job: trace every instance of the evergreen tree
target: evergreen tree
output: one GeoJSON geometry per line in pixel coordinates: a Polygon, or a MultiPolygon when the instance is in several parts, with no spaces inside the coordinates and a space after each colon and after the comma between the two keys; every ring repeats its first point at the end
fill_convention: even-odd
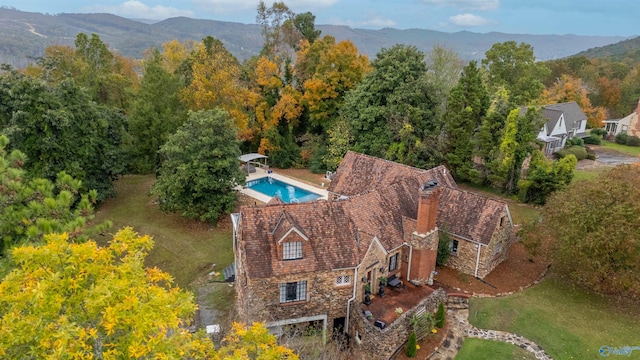
{"type": "Polygon", "coordinates": [[[234,188],[245,183],[245,175],[240,169],[239,156],[241,155],[237,138],[237,130],[231,117],[224,110],[216,109],[189,113],[188,119],[168,140],[160,149],[160,155],[163,160],[157,180],[151,191],[158,195],[160,207],[164,211],[181,212],[184,217],[195,218],[216,224],[221,215],[231,212],[234,208],[237,198],[234,188]]]}
{"type": "Polygon", "coordinates": [[[435,326],[439,328],[443,328],[445,324],[445,315],[444,304],[440,301],[435,317],[435,326]]]}
{"type": "Polygon", "coordinates": [[[417,355],[417,338],[415,332],[412,331],[409,337],[406,347],[406,355],[409,357],[416,357],[417,355]]]}
{"type": "Polygon", "coordinates": [[[458,180],[464,180],[478,183],[481,179],[480,173],[474,168],[473,156],[476,151],[477,133],[489,106],[490,102],[489,96],[484,86],[481,74],[476,62],[472,60],[464,69],[458,84],[452,90],[448,102],[447,112],[445,116],[445,129],[447,142],[445,159],[449,169],[458,180]]]}

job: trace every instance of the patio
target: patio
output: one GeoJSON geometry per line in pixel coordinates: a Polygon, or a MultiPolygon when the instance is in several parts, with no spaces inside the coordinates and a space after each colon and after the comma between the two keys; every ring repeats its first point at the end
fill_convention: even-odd
{"type": "Polygon", "coordinates": [[[385,287],[385,293],[383,297],[379,297],[376,292],[370,296],[372,303],[368,306],[363,303],[359,304],[363,311],[369,310],[373,316],[372,322],[379,320],[383,321],[387,326],[399,317],[395,310],[402,307],[403,313],[418,305],[424,299],[436,290],[428,286],[415,286],[410,283],[405,282],[402,288],[395,288],[389,286],[385,287]]]}

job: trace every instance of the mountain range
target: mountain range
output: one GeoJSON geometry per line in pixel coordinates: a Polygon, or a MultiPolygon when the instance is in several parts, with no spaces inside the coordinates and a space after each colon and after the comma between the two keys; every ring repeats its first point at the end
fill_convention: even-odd
{"type": "MultiPolygon", "coordinates": [[[[0,63],[8,63],[15,67],[24,67],[38,57],[43,56],[46,47],[52,45],[72,45],[78,32],[95,33],[114,50],[127,57],[142,58],[145,49],[158,46],[169,40],[199,40],[209,35],[221,40],[230,52],[241,61],[258,54],[262,46],[261,30],[259,25],[178,17],[152,23],[142,20],[133,20],[110,14],[59,14],[55,15],[21,11],[3,6],[0,10],[0,63]]],[[[338,40],[351,40],[361,52],[372,58],[382,48],[388,48],[398,43],[414,45],[423,52],[431,51],[436,44],[455,50],[463,60],[479,60],[494,43],[508,41],[524,42],[533,45],[536,58],[543,60],[562,58],[593,48],[618,43],[628,38],[617,36],[543,35],[492,33],[476,33],[465,31],[451,33],[420,29],[401,30],[389,28],[371,30],[329,25],[317,25],[324,35],[332,35],[338,40]]]]}

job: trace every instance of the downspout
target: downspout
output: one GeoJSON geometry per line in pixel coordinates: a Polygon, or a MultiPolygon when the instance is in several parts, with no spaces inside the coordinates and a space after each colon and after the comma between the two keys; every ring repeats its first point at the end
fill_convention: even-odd
{"type": "Polygon", "coordinates": [[[407,244],[410,248],[409,256],[408,260],[407,277],[406,281],[410,281],[410,276],[412,257],[412,250],[413,246],[411,244],[407,244]]]}
{"type": "Polygon", "coordinates": [[[359,268],[355,267],[354,281],[352,282],[354,283],[353,288],[353,293],[352,298],[348,299],[347,306],[347,312],[345,322],[345,333],[348,334],[349,332],[350,307],[351,302],[356,299],[356,288],[358,281],[359,283],[358,273],[358,269],[359,268]]]}
{"type": "Polygon", "coordinates": [[[480,256],[481,247],[479,243],[477,246],[478,246],[477,257],[476,261],[475,272],[474,276],[477,278],[478,276],[478,271],[480,256]]]}

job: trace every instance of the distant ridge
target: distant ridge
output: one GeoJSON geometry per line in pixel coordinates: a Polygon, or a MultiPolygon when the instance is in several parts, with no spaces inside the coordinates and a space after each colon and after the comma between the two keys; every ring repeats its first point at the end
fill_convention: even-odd
{"type": "MultiPolygon", "coordinates": [[[[0,8],[0,63],[8,63],[16,67],[24,67],[38,57],[43,56],[45,47],[56,44],[73,45],[76,35],[81,32],[98,34],[111,48],[125,56],[141,58],[145,49],[158,46],[171,39],[200,41],[204,37],[210,35],[221,40],[232,54],[242,60],[258,54],[262,46],[262,39],[259,25],[179,17],[151,23],[147,20],[136,21],[111,14],[63,14],[53,15],[21,11],[8,8],[0,8]]],[[[616,36],[538,35],[493,33],[481,34],[466,31],[451,33],[419,29],[402,30],[387,28],[379,30],[356,29],[342,26],[318,25],[324,35],[333,35],[338,41],[348,39],[353,41],[360,51],[372,58],[382,48],[389,48],[398,43],[414,45],[423,52],[428,52],[437,44],[455,50],[464,60],[481,59],[486,51],[495,43],[511,40],[528,43],[533,46],[537,58],[543,60],[566,57],[591,48],[614,44],[627,38],[616,36]]]]}
{"type": "Polygon", "coordinates": [[[584,56],[588,58],[603,58],[615,61],[620,61],[626,58],[635,59],[636,61],[640,61],[640,37],[636,37],[634,38],[625,40],[617,43],[599,47],[596,47],[576,54],[576,56],[584,56]]]}

